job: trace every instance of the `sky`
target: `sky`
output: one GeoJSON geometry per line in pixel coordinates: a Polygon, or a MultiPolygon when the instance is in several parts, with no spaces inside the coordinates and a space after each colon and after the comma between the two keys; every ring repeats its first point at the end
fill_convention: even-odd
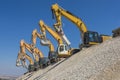
{"type": "MultiPolygon", "coordinates": [[[[58,3],[56,4],[58,4],[63,8],[76,15],[80,18],[81,18],[83,22],[84,22],[88,29],[89,30],[93,31],[97,31],[100,34],[112,35],[112,30],[120,26],[120,4],[119,6],[120,0],[0,0],[0,75],[20,75],[27,71],[22,67],[16,67],[16,62],[18,51],[20,50],[19,45],[20,47],[20,40],[24,39],[25,42],[30,44],[31,42],[31,35],[33,30],[36,29],[40,32],[40,29],[38,24],[39,20],[43,20],[46,24],[52,28],[53,28],[53,24],[55,23],[55,19],[52,19],[52,15],[51,8],[52,4],[58,3]]],[[[63,28],[63,29],[67,37],[70,41],[71,43],[71,47],[78,48],[79,45],[81,41],[79,29],[76,26],[76,25],[71,22],[67,19],[63,17],[62,16],[63,28]]],[[[38,47],[43,53],[46,57],[48,55],[48,51],[49,51],[48,47],[42,46],[40,45],[40,41],[41,40],[37,39],[37,43],[36,47],[38,47]]],[[[57,44],[57,43],[55,39],[48,33],[47,34],[47,38],[51,40],[55,47],[56,50],[57,44]]],[[[27,54],[31,56],[31,55],[28,51],[27,54]]]]}

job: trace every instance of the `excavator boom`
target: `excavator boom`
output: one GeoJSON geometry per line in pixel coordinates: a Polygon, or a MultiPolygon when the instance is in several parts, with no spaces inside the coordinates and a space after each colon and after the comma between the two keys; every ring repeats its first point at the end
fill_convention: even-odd
{"type": "Polygon", "coordinates": [[[42,32],[42,34],[38,33],[36,29],[34,31],[33,29],[32,36],[32,42],[34,46],[36,45],[36,41],[37,37],[41,39],[40,40],[41,45],[46,46],[48,46],[50,51],[54,51],[54,47],[51,41],[47,39],[45,33],[44,36],[42,32]]]}
{"type": "Polygon", "coordinates": [[[54,38],[55,39],[57,40],[58,44],[63,44],[62,38],[58,35],[58,33],[51,29],[49,26],[45,25],[43,21],[41,19],[39,23],[41,31],[45,34],[43,35],[46,35],[46,29],[54,38]]]}
{"type": "Polygon", "coordinates": [[[54,27],[58,27],[59,26],[59,28],[62,24],[61,21],[61,17],[62,15],[68,19],[75,24],[76,24],[76,26],[80,29],[81,33],[83,33],[87,32],[87,30],[86,26],[82,21],[82,20],[68,11],[67,11],[62,8],[57,5],[59,4],[55,4],[51,6],[53,7],[51,8],[55,15],[57,22],[55,25],[57,26],[54,27]],[[58,24],[58,25],[57,25],[57,24],[58,24]]]}
{"type": "Polygon", "coordinates": [[[32,53],[35,60],[38,61],[39,61],[39,56],[40,58],[41,53],[37,53],[33,52],[36,50],[34,49],[32,49],[32,45],[25,43],[25,41],[23,40],[21,40],[20,45],[20,52],[22,53],[26,53],[26,49],[31,53],[32,53]]]}

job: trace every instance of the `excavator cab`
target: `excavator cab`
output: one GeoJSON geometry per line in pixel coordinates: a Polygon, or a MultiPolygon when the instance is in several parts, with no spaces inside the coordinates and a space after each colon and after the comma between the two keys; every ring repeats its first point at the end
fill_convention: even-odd
{"type": "Polygon", "coordinates": [[[88,31],[84,33],[83,41],[84,43],[83,42],[84,47],[89,47],[89,46],[97,44],[101,42],[101,39],[98,33],[99,32],[90,31],[88,31]]]}
{"type": "Polygon", "coordinates": [[[75,54],[76,53],[80,51],[80,49],[78,49],[72,48],[68,46],[65,44],[60,44],[57,49],[58,54],[59,58],[65,58],[70,57],[70,56],[75,54]]]}
{"type": "Polygon", "coordinates": [[[113,37],[115,37],[120,36],[120,27],[119,27],[116,29],[112,30],[112,32],[113,34],[112,33],[113,37]]]}
{"type": "Polygon", "coordinates": [[[65,56],[63,57],[70,56],[70,54],[68,54],[68,52],[67,45],[63,44],[60,44],[57,49],[58,54],[59,58],[61,55],[62,57],[65,56]]]}

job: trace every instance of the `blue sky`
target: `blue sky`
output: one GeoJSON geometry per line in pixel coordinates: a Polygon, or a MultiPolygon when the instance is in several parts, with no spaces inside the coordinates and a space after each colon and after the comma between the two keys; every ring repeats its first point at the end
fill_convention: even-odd
{"type": "MultiPolygon", "coordinates": [[[[30,42],[31,36],[31,34],[34,29],[40,30],[38,24],[39,20],[42,19],[45,23],[53,28],[53,24],[55,23],[55,20],[52,19],[51,6],[52,4],[57,3],[65,9],[76,15],[81,18],[86,25],[88,29],[89,30],[96,31],[100,33],[101,34],[112,35],[111,31],[116,28],[120,26],[120,4],[119,6],[120,1],[118,0],[0,0],[0,56],[0,75],[18,75],[23,74],[26,70],[21,67],[16,67],[15,65],[17,56],[19,49],[19,43],[21,39],[23,39],[28,43],[32,43],[30,42]]],[[[80,36],[78,28],[71,22],[68,20],[64,18],[62,18],[63,22],[63,28],[66,35],[71,42],[71,46],[74,47],[78,47],[78,46],[80,42],[80,36]]],[[[46,47],[40,45],[39,39],[37,39],[37,44],[36,46],[42,51],[45,56],[47,56],[49,49],[46,47]]],[[[56,49],[57,42],[50,36],[52,35],[47,34],[47,37],[52,41],[56,49]]],[[[27,54],[31,55],[30,53],[27,54]]]]}

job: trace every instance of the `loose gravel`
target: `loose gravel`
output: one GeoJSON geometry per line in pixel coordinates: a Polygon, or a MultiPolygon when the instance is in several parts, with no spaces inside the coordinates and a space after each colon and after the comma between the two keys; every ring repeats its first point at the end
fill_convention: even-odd
{"type": "Polygon", "coordinates": [[[118,37],[104,42],[98,45],[93,46],[89,48],[86,48],[76,54],[72,56],[71,57],[60,64],[53,69],[49,70],[51,71],[46,71],[50,69],[39,70],[42,72],[37,72],[28,80],[120,80],[120,48],[120,37],[118,37]]]}

